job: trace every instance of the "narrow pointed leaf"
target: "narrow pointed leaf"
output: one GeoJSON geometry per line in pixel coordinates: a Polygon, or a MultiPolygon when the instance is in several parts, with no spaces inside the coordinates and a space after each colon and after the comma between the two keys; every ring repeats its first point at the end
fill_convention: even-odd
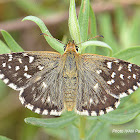
{"type": "Polygon", "coordinates": [[[22,21],[25,21],[25,20],[30,20],[36,23],[39,27],[41,29],[41,33],[46,33],[47,35],[49,35],[49,36],[44,36],[46,40],[51,47],[57,51],[62,54],[64,53],[64,49],[63,46],[65,45],[61,43],[54,38],[52,36],[46,26],[45,26],[44,22],[40,19],[38,17],[35,17],[35,16],[28,16],[24,18],[22,21]],[[51,36],[50,38],[49,36],[51,36]]]}
{"type": "Polygon", "coordinates": [[[81,5],[78,19],[79,21],[80,31],[81,35],[81,39],[82,41],[86,41],[88,36],[88,31],[89,17],[89,0],[82,0],[82,1],[81,5]]]}
{"type": "Polygon", "coordinates": [[[11,52],[7,45],[2,41],[0,39],[0,54],[9,53],[11,52]]]}
{"type": "Polygon", "coordinates": [[[139,55],[140,57],[140,46],[136,46],[138,47],[134,47],[123,50],[113,55],[115,57],[120,59],[127,60],[134,57],[139,55]]]}
{"type": "Polygon", "coordinates": [[[23,52],[24,51],[17,43],[12,37],[9,33],[4,30],[1,30],[2,35],[4,38],[8,46],[12,52],[23,52]]]}
{"type": "Polygon", "coordinates": [[[75,0],[70,0],[69,16],[69,22],[68,20],[69,24],[69,28],[70,34],[73,40],[77,43],[81,42],[80,29],[79,24],[77,18],[75,6],[75,0]]]}
{"type": "Polygon", "coordinates": [[[92,47],[97,46],[104,47],[108,49],[109,51],[109,56],[112,56],[112,48],[107,44],[103,42],[99,41],[87,41],[83,43],[82,44],[82,52],[84,52],[86,47],[90,46],[94,46],[92,47]]]}
{"type": "Polygon", "coordinates": [[[78,117],[78,116],[71,114],[73,115],[68,115],[57,118],[44,119],[40,118],[32,118],[34,117],[26,118],[25,121],[26,123],[31,124],[37,126],[48,128],[58,128],[63,127],[71,123],[77,119],[78,117]]]}

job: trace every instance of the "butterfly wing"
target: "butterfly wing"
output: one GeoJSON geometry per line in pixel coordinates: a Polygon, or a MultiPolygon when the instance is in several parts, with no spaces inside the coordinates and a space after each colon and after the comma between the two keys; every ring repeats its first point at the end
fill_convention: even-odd
{"type": "Polygon", "coordinates": [[[20,90],[20,93],[19,98],[21,102],[24,106],[37,113],[47,115],[47,114],[54,115],[60,115],[64,107],[63,102],[63,95],[61,91],[62,81],[62,77],[60,65],[61,65],[60,60],[61,55],[59,53],[45,52],[24,52],[22,53],[18,53],[6,54],[0,55],[0,77],[7,85],[16,90],[20,90]]]}
{"type": "Polygon", "coordinates": [[[119,105],[119,99],[126,96],[130,94],[137,89],[140,85],[140,67],[134,64],[129,63],[119,59],[102,56],[98,55],[84,54],[80,56],[79,61],[79,69],[78,73],[79,77],[78,86],[79,84],[78,90],[76,108],[76,112],[81,115],[88,115],[92,116],[101,115],[113,110],[119,105]]]}

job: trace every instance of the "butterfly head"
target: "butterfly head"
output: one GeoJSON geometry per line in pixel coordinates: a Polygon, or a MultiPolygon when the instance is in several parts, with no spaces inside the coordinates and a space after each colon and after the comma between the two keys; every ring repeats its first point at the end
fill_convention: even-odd
{"type": "Polygon", "coordinates": [[[73,41],[69,41],[64,47],[64,51],[67,52],[78,52],[78,46],[75,44],[74,39],[73,41]]]}

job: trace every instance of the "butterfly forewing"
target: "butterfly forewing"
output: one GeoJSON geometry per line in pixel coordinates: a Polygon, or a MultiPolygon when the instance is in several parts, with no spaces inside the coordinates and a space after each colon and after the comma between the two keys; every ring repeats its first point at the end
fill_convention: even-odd
{"type": "Polygon", "coordinates": [[[56,53],[49,53],[35,52],[37,53],[31,52],[25,52],[21,53],[17,53],[7,54],[0,55],[0,74],[1,74],[0,78],[8,85],[15,89],[19,90],[26,85],[30,78],[31,78],[40,71],[46,66],[46,67],[50,66],[51,68],[51,65],[55,65],[55,63],[58,63],[58,59],[60,58],[60,55],[56,53]],[[57,57],[57,61],[53,61],[53,56],[55,60],[57,57]]]}
{"type": "Polygon", "coordinates": [[[135,91],[140,85],[140,67],[134,64],[129,63],[122,60],[117,59],[98,55],[86,54],[80,56],[79,71],[79,81],[78,85],[79,85],[77,97],[76,112],[81,115],[90,115],[92,116],[101,115],[113,110],[118,106],[120,102],[119,99],[128,95],[135,91]]]}

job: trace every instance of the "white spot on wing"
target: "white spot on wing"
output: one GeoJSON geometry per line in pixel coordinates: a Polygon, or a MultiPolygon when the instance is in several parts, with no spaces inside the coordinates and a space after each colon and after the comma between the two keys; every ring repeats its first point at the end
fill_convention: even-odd
{"type": "MultiPolygon", "coordinates": [[[[29,103],[30,104],[25,105],[25,107],[31,110],[33,110],[34,106],[29,103]]],[[[37,112],[36,111],[36,113],[37,113],[37,112]]]]}
{"type": "Polygon", "coordinates": [[[32,76],[26,73],[24,73],[24,76],[28,79],[32,77],[32,76]]]}
{"type": "Polygon", "coordinates": [[[17,90],[17,85],[16,85],[12,83],[11,82],[8,86],[15,90],[17,90]]]}
{"type": "Polygon", "coordinates": [[[8,67],[10,70],[12,68],[9,64],[8,67]]]}
{"type": "Polygon", "coordinates": [[[137,84],[140,88],[140,83],[138,82],[137,83],[137,84]]]}
{"type": "Polygon", "coordinates": [[[120,94],[119,97],[122,98],[128,96],[125,92],[124,92],[120,94]]]}
{"type": "Polygon", "coordinates": [[[130,76],[126,77],[129,79],[132,77],[130,76]]]}
{"type": "Polygon", "coordinates": [[[33,56],[29,56],[29,63],[32,63],[34,59],[34,57],[33,56]]]}
{"type": "Polygon", "coordinates": [[[40,65],[39,65],[38,68],[40,70],[41,70],[45,67],[40,65]]]}
{"type": "Polygon", "coordinates": [[[3,79],[4,78],[4,74],[0,74],[0,79],[3,79]]]}
{"type": "Polygon", "coordinates": [[[112,62],[107,62],[107,66],[110,70],[112,67],[112,62]]]}
{"type": "Polygon", "coordinates": [[[94,101],[92,100],[94,99],[90,98],[90,104],[94,101]]]}
{"type": "Polygon", "coordinates": [[[116,81],[114,79],[110,79],[112,80],[106,82],[110,85],[111,85],[116,81]]]}
{"type": "Polygon", "coordinates": [[[133,74],[133,78],[136,79],[136,74],[133,74]]]}
{"type": "Polygon", "coordinates": [[[122,74],[120,74],[120,78],[124,80],[124,75],[122,74]]]}
{"type": "Polygon", "coordinates": [[[45,109],[42,113],[42,115],[47,115],[48,114],[48,110],[45,109]]]}
{"type": "Polygon", "coordinates": [[[9,78],[8,80],[7,78],[2,81],[6,84],[9,82],[9,78]]]}
{"type": "Polygon", "coordinates": [[[128,89],[128,93],[130,94],[134,92],[133,91],[132,89],[128,89]]]}
{"type": "Polygon", "coordinates": [[[22,104],[26,103],[25,102],[25,99],[23,97],[19,96],[19,98],[22,104]]]}
{"type": "Polygon", "coordinates": [[[46,101],[47,102],[49,103],[50,101],[50,97],[49,95],[46,101]]]}
{"type": "Polygon", "coordinates": [[[97,73],[98,74],[102,73],[102,70],[98,70],[96,71],[97,73]]]}
{"type": "Polygon", "coordinates": [[[122,71],[120,70],[124,67],[121,65],[119,65],[118,71],[122,71]]]}
{"type": "Polygon", "coordinates": [[[43,82],[42,84],[46,89],[47,86],[45,82],[43,82]]]}
{"type": "Polygon", "coordinates": [[[22,62],[21,58],[18,59],[19,63],[23,63],[22,62]]]}
{"type": "Polygon", "coordinates": [[[89,116],[89,114],[87,110],[80,111],[76,110],[76,113],[80,115],[84,115],[89,116]]]}
{"type": "Polygon", "coordinates": [[[107,107],[106,110],[107,113],[114,110],[112,107],[107,107]]]}
{"type": "Polygon", "coordinates": [[[19,99],[23,105],[25,103],[25,99],[21,96],[24,90],[23,88],[22,88],[19,94],[19,99]]]}
{"type": "Polygon", "coordinates": [[[115,77],[116,73],[114,71],[111,76],[113,79],[115,77]]]}
{"type": "Polygon", "coordinates": [[[112,93],[110,93],[111,96],[117,99],[119,99],[119,96],[112,93]]]}
{"type": "Polygon", "coordinates": [[[91,116],[97,116],[97,115],[96,111],[92,111],[91,114],[91,116]]]}
{"type": "Polygon", "coordinates": [[[3,62],[2,67],[6,67],[6,63],[4,63],[3,62]]]}
{"type": "Polygon", "coordinates": [[[118,85],[115,86],[119,89],[120,89],[120,86],[118,85]]]}
{"type": "Polygon", "coordinates": [[[17,65],[15,68],[16,71],[20,69],[19,65],[18,67],[17,65]]]}
{"type": "Polygon", "coordinates": [[[128,71],[132,72],[131,71],[132,64],[128,64],[128,71]]]}
{"type": "Polygon", "coordinates": [[[23,53],[23,56],[28,56],[28,54],[27,53],[23,53]]]}
{"type": "Polygon", "coordinates": [[[37,108],[37,110],[36,108],[34,112],[40,114],[40,110],[41,112],[40,108],[37,108]]]}
{"type": "Polygon", "coordinates": [[[134,85],[133,88],[135,90],[139,89],[138,88],[138,87],[134,85]]]}
{"type": "Polygon", "coordinates": [[[93,88],[96,90],[97,90],[98,86],[98,84],[97,82],[93,88]]]}
{"type": "Polygon", "coordinates": [[[51,110],[50,115],[54,115],[59,116],[61,115],[61,112],[59,112],[56,110],[51,110]]]}
{"type": "Polygon", "coordinates": [[[120,104],[120,100],[116,101],[114,105],[115,105],[116,109],[119,105],[120,104]]]}
{"type": "Polygon", "coordinates": [[[117,60],[114,61],[115,63],[119,63],[119,61],[117,60]]]}
{"type": "Polygon", "coordinates": [[[102,111],[101,109],[99,112],[99,115],[103,115],[104,113],[103,109],[102,111]]]}
{"type": "Polygon", "coordinates": [[[24,71],[28,71],[28,68],[26,64],[24,67],[24,71]]]}
{"type": "Polygon", "coordinates": [[[8,61],[12,61],[13,56],[10,54],[8,55],[9,57],[8,61]]]}
{"type": "Polygon", "coordinates": [[[46,99],[43,97],[41,99],[42,103],[44,103],[46,99]]]}

